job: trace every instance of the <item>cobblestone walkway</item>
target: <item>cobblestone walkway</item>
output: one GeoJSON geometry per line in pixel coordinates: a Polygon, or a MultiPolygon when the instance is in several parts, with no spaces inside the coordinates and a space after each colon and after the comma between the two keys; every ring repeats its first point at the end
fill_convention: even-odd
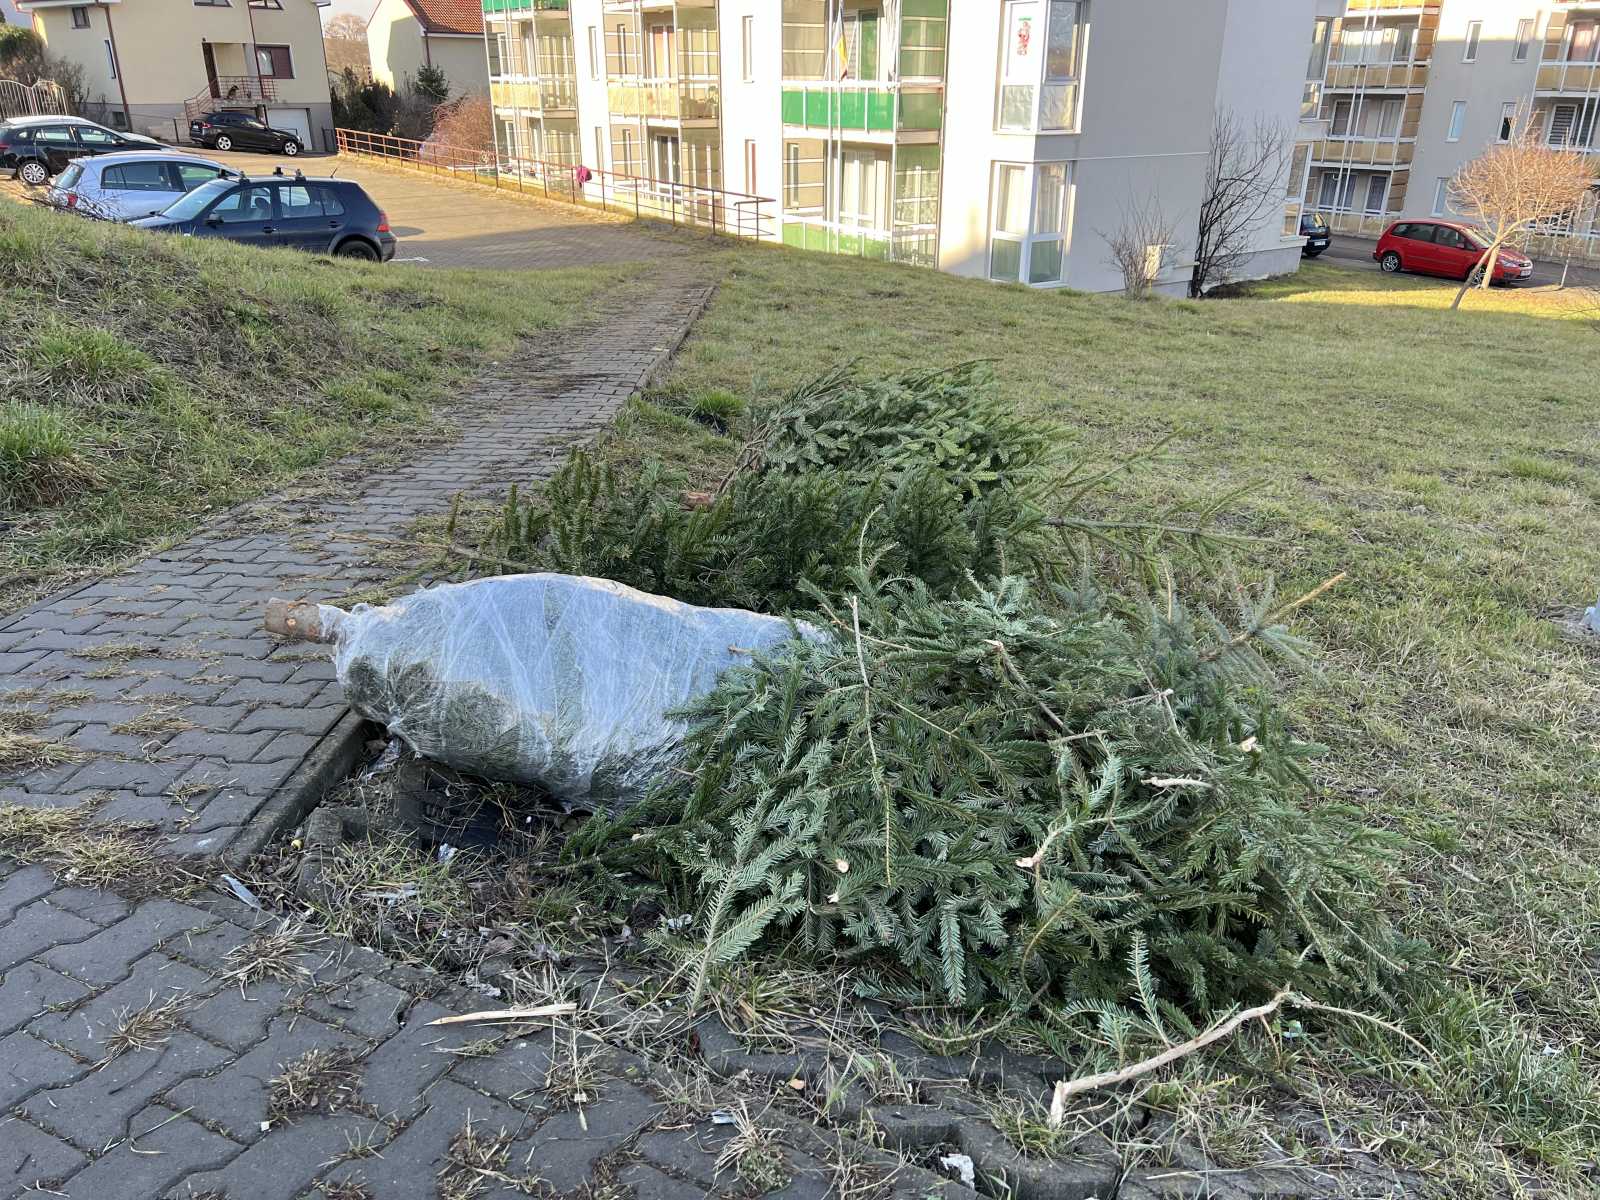
{"type": "Polygon", "coordinates": [[[353,741],[353,724],[324,653],[276,645],[261,632],[262,607],[270,596],[322,599],[377,581],[385,572],[371,562],[374,545],[348,537],[398,535],[420,514],[443,509],[463,489],[481,494],[550,473],[564,448],[602,426],[675,348],[709,297],[710,284],[690,270],[652,277],[603,302],[593,320],[554,332],[478,379],[462,411],[462,436],[403,465],[351,473],[347,492],[295,502],[278,497],[235,511],[186,541],[115,574],[53,596],[0,624],[0,703],[34,709],[50,722],[37,735],[68,747],[69,761],[0,778],[0,803],[58,807],[94,799],[97,822],[150,822],[163,836],[165,853],[199,856],[254,849],[273,799],[300,790],[293,782],[353,741]],[[249,840],[240,836],[258,814],[249,840]]]}
{"type": "MultiPolygon", "coordinates": [[[[485,1003],[350,944],[293,933],[228,899],[127,901],[112,893],[60,885],[43,867],[14,868],[0,859],[0,1199],[68,1197],[72,1200],[477,1200],[526,1195],[665,1200],[758,1194],[718,1157],[736,1131],[619,1036],[626,973],[601,968],[564,971],[556,987],[577,1005],[576,1015],[512,1028],[480,1025],[431,1026],[427,1023],[485,1003]]],[[[776,1196],[872,1195],[909,1200],[973,1194],[867,1146],[764,1113],[759,1099],[750,1109],[778,1147],[776,1196]]],[[[787,1081],[744,1074],[744,1093],[772,1097],[787,1081]]]]}

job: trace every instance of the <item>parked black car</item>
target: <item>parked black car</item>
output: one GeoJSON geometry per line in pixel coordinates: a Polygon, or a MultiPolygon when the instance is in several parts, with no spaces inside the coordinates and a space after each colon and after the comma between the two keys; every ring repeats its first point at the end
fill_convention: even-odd
{"type": "Polygon", "coordinates": [[[385,214],[356,182],[330,178],[308,178],[298,172],[293,176],[212,180],[190,191],[158,214],[130,222],[135,227],[205,237],[220,237],[251,245],[294,248],[371,261],[386,261],[394,257],[397,244],[385,214]]]}
{"type": "Polygon", "coordinates": [[[304,147],[299,137],[292,131],[273,128],[249,113],[220,109],[190,121],[190,141],[196,145],[223,151],[234,150],[258,150],[293,157],[302,152],[304,147]]]}
{"type": "Polygon", "coordinates": [[[152,138],[116,131],[82,118],[45,115],[13,118],[0,122],[0,169],[10,169],[27,184],[39,186],[63,170],[72,159],[93,155],[139,151],[166,150],[166,146],[152,138]]]}
{"type": "Polygon", "coordinates": [[[1302,249],[1303,257],[1313,259],[1319,256],[1328,249],[1331,242],[1330,229],[1324,217],[1314,212],[1302,213],[1300,224],[1300,234],[1307,239],[1302,249]]]}

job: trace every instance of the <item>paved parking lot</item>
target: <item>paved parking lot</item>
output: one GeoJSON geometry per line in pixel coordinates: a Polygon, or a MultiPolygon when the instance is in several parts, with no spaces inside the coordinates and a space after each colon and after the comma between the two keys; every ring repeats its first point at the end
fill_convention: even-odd
{"type": "MultiPolygon", "coordinates": [[[[269,174],[280,165],[288,174],[299,168],[309,175],[334,175],[359,182],[387,214],[400,243],[397,259],[429,266],[504,269],[541,269],[696,256],[712,245],[706,235],[674,232],[594,215],[563,204],[501,194],[489,188],[381,166],[342,156],[302,156],[293,160],[265,154],[211,152],[185,147],[187,151],[210,157],[251,174],[269,174]]],[[[0,179],[0,192],[20,200],[43,193],[8,178],[0,179]]]]}

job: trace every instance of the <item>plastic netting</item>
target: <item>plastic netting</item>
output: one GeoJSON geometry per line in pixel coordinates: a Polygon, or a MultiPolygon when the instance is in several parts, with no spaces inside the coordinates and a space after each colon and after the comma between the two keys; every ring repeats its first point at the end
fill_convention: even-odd
{"type": "Polygon", "coordinates": [[[667,714],[712,690],[720,673],[795,636],[822,637],[810,626],[742,610],[695,607],[606,580],[542,573],[491,578],[427,589],[381,607],[360,605],[347,613],[322,605],[323,623],[335,633],[334,665],[350,705],[425,756],[483,777],[540,786],[573,808],[619,810],[645,793],[681,752],[682,723],[667,714]]]}

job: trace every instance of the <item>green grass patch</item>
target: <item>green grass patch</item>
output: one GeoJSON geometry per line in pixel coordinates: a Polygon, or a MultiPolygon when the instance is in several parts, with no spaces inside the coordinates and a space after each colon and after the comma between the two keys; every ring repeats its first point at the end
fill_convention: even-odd
{"type": "MultiPolygon", "coordinates": [[[[1600,646],[1568,637],[1549,616],[1592,602],[1600,583],[1600,445],[1593,400],[1600,339],[1572,294],[1502,289],[1469,295],[1462,313],[1448,313],[1452,285],[1315,263],[1235,300],[1148,302],[997,287],[887,264],[759,250],[741,253],[654,403],[632,406],[609,452],[627,462],[664,452],[690,487],[714,485],[738,447],[693,418],[696,398],[729,393],[760,409],[798,381],[849,360],[870,374],[989,358],[1005,395],[1023,411],[1059,422],[1076,456],[1109,462],[1174,438],[1154,464],[1115,483],[1106,503],[1118,512],[1161,511],[1246,487],[1224,527],[1262,541],[1237,556],[1245,583],[1276,574],[1282,595],[1294,595],[1343,570],[1348,581],[1297,617],[1296,628],[1322,650],[1322,672],[1294,681],[1290,712],[1301,735],[1331,748],[1315,766],[1316,803],[1352,803],[1408,844],[1385,901],[1403,931],[1432,945],[1438,964],[1381,1016],[1420,1038],[1432,1057],[1358,1021],[1332,1021],[1278,1048],[1264,1075],[1251,1066],[1225,1106],[1200,1082],[1182,1119],[1215,1128],[1228,1112],[1265,1132],[1287,1089],[1339,1145],[1381,1146],[1390,1165],[1426,1166],[1462,1197],[1516,1194],[1588,1195],[1600,1143],[1600,1011],[1600,825],[1592,816],[1600,782],[1600,646]]],[[[1236,1071],[1228,1050],[1185,1081],[1236,1071]]],[[[1269,1135],[1286,1146],[1292,1116],[1269,1135]]],[[[1273,1157],[1265,1137],[1250,1137],[1258,1155],[1273,1157]]]]}
{"type": "Polygon", "coordinates": [[[9,533],[0,545],[0,600],[10,607],[76,569],[102,566],[158,539],[184,532],[199,516],[266,490],[293,475],[363,445],[395,445],[430,431],[430,407],[490,355],[507,353],[519,337],[579,317],[594,294],[626,277],[628,268],[611,267],[531,274],[432,271],[368,265],[147,233],[8,205],[0,211],[0,305],[10,366],[0,387],[0,521],[9,533]]]}

